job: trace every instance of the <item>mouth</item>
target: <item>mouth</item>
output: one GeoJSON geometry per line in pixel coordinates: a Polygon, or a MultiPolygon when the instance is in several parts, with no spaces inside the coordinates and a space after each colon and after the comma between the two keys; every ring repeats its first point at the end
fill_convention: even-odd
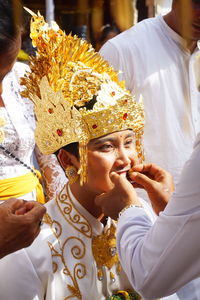
{"type": "Polygon", "coordinates": [[[119,175],[122,175],[126,177],[130,169],[131,168],[127,168],[126,166],[126,168],[119,170],[115,170],[115,173],[119,175]]]}

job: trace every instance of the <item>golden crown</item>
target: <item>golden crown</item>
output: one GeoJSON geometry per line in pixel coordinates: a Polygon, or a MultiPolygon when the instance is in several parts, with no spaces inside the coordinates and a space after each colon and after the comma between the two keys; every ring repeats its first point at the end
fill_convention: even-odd
{"type": "Polygon", "coordinates": [[[143,102],[135,102],[129,91],[125,90],[124,82],[118,82],[118,73],[94,50],[90,44],[76,36],[66,35],[58,26],[54,21],[50,26],[45,22],[43,17],[39,14],[32,14],[31,27],[31,36],[33,43],[37,48],[36,58],[32,56],[30,64],[31,72],[21,79],[21,84],[25,85],[23,96],[30,98],[34,102],[36,119],[36,129],[35,134],[36,142],[41,152],[45,154],[49,154],[53,153],[64,146],[74,142],[79,142],[80,164],[79,174],[80,174],[81,184],[87,181],[87,145],[90,140],[114,132],[131,128],[134,131],[136,139],[136,149],[140,158],[143,156],[142,148],[140,140],[143,134],[144,122],[143,102]]]}

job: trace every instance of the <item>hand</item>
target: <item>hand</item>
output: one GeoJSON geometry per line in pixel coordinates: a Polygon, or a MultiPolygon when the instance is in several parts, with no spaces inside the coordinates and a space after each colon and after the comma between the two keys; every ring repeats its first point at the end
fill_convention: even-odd
{"type": "Polygon", "coordinates": [[[23,200],[15,199],[7,199],[4,203],[0,204],[0,258],[1,258],[8,254],[30,245],[39,233],[40,231],[40,222],[46,210],[44,206],[39,203],[35,201],[27,202],[23,200]]]}
{"type": "Polygon", "coordinates": [[[141,204],[137,197],[136,193],[133,187],[129,181],[123,176],[121,176],[113,172],[114,173],[111,173],[110,177],[114,185],[114,188],[108,192],[100,195],[95,198],[95,201],[96,205],[101,206],[104,215],[109,216],[113,219],[116,220],[120,211],[127,206],[131,205],[131,204],[140,206],[141,204]]]}
{"type": "Polygon", "coordinates": [[[132,168],[132,172],[129,173],[130,179],[134,181],[133,186],[138,187],[144,188],[147,192],[151,202],[154,210],[156,214],[158,214],[163,211],[169,200],[171,195],[174,190],[174,186],[173,181],[171,174],[160,167],[154,164],[140,164],[142,165],[137,165],[132,168]]]}

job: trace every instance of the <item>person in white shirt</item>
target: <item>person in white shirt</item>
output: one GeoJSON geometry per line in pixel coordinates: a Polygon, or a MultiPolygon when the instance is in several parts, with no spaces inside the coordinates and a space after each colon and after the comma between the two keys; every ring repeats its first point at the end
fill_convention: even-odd
{"type": "MultiPolygon", "coordinates": [[[[156,221],[153,225],[143,209],[134,189],[128,181],[116,174],[111,175],[115,186],[109,193],[101,195],[96,199],[96,203],[101,206],[104,213],[116,219],[119,213],[117,233],[117,247],[122,265],[132,284],[137,291],[146,299],[152,299],[166,296],[177,291],[181,287],[185,285],[181,293],[177,293],[180,299],[188,300],[186,299],[200,299],[200,291],[194,279],[200,275],[200,241],[199,237],[200,219],[200,187],[199,183],[200,173],[200,134],[198,134],[192,155],[186,163],[183,169],[179,183],[164,211],[160,213],[156,221]],[[188,294],[182,294],[187,288],[188,294]]],[[[159,167],[153,164],[136,166],[130,176],[133,181],[146,189],[153,205],[158,206],[160,201],[169,197],[167,190],[171,187],[169,174],[159,167]]]]}
{"type": "Polygon", "coordinates": [[[120,79],[124,79],[127,87],[138,99],[141,93],[144,99],[145,115],[145,124],[144,145],[146,162],[154,162],[173,174],[174,180],[176,184],[185,161],[189,158],[196,136],[200,129],[200,94],[199,90],[200,82],[200,61],[199,50],[197,47],[197,42],[200,37],[200,6],[199,1],[191,0],[187,1],[173,0],[172,9],[169,14],[147,19],[141,22],[110,40],[101,48],[100,53],[116,70],[123,71],[119,75],[120,79]]]}

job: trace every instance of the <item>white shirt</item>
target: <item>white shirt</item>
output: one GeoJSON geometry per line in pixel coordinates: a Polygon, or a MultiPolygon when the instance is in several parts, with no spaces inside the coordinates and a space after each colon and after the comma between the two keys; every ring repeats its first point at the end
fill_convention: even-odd
{"type": "Polygon", "coordinates": [[[131,92],[136,95],[137,100],[142,93],[144,99],[145,117],[145,126],[144,145],[146,162],[152,162],[156,163],[173,174],[176,183],[184,163],[190,156],[195,138],[200,129],[200,95],[199,91],[200,81],[200,63],[199,52],[196,48],[192,56],[184,46],[184,40],[166,24],[162,16],[144,20],[136,25],[107,42],[100,51],[100,54],[111,63],[115,69],[123,72],[120,76],[121,79],[125,79],[126,85],[131,92]]]}
{"type": "MultiPolygon", "coordinates": [[[[196,141],[193,154],[184,166],[181,178],[176,190],[165,210],[159,216],[153,226],[150,220],[146,215],[143,209],[139,208],[130,208],[125,211],[119,219],[117,236],[118,250],[123,267],[136,290],[148,299],[152,299],[164,296],[174,292],[191,280],[200,275],[200,238],[199,238],[200,224],[200,133],[196,141]]],[[[185,300],[200,300],[200,282],[199,278],[186,285],[178,294],[179,298],[185,300]]]]}
{"type": "MultiPolygon", "coordinates": [[[[32,156],[34,149],[35,145],[34,136],[34,129],[35,123],[33,109],[33,104],[27,99],[22,98],[20,94],[22,88],[20,85],[20,77],[24,76],[25,71],[29,70],[28,66],[22,63],[17,62],[12,69],[6,76],[3,80],[3,91],[2,96],[5,106],[0,108],[0,119],[5,119],[5,124],[2,126],[0,126],[0,130],[3,130],[5,138],[2,143],[2,145],[29,166],[33,166],[32,156]]],[[[31,170],[29,170],[21,164],[8,155],[7,155],[0,149],[0,179],[4,179],[12,177],[16,177],[27,173],[31,170]]]]}
{"type": "MultiPolygon", "coordinates": [[[[65,188],[60,193],[58,198],[47,203],[47,214],[45,218],[45,222],[38,237],[30,247],[9,255],[0,260],[0,275],[2,279],[0,282],[0,300],[51,300],[77,299],[88,300],[105,300],[115,292],[119,290],[133,290],[126,276],[122,270],[117,275],[117,263],[110,268],[105,265],[102,270],[103,271],[101,281],[98,276],[98,272],[101,268],[97,266],[95,259],[93,247],[93,239],[109,231],[114,222],[109,218],[105,227],[84,208],[80,204],[73,196],[71,192],[65,188]],[[110,278],[111,272],[114,274],[114,281],[110,278]]],[[[106,241],[97,245],[100,256],[107,256],[107,249],[110,249],[106,242],[110,237],[106,235],[106,241]]],[[[147,203],[143,200],[145,211],[150,219],[156,219],[147,203]]],[[[171,300],[178,299],[169,297],[167,300],[171,300]]],[[[116,245],[111,243],[112,248],[116,245]]]]}

